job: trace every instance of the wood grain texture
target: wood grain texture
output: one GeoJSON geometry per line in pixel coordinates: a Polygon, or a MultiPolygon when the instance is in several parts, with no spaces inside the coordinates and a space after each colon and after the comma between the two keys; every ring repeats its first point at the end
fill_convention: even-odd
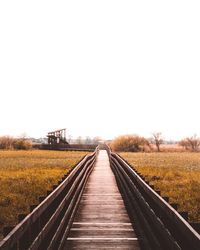
{"type": "Polygon", "coordinates": [[[93,170],[89,178],[85,189],[76,215],[68,238],[65,245],[64,249],[104,249],[129,249],[138,250],[140,249],[137,237],[135,233],[125,208],[123,200],[117,186],[115,178],[111,169],[106,151],[100,150],[93,170]]]}

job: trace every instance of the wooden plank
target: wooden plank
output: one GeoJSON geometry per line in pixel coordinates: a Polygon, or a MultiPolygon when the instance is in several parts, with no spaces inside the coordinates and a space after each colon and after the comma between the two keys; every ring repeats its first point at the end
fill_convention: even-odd
{"type": "Polygon", "coordinates": [[[68,184],[73,177],[85,163],[86,162],[94,156],[94,152],[92,155],[85,156],[83,160],[82,160],[77,164],[69,175],[52,193],[41,203],[16,226],[0,243],[0,247],[2,247],[2,249],[11,248],[23,235],[32,225],[48,207],[52,202],[62,191],[68,184]]]}
{"type": "Polygon", "coordinates": [[[77,163],[71,172],[65,180],[48,196],[29,214],[4,238],[0,243],[0,248],[3,249],[12,249],[15,244],[19,244],[17,242],[23,238],[26,233],[27,232],[31,232],[33,225],[41,216],[44,212],[49,212],[46,210],[48,210],[52,203],[61,193],[72,181],[73,177],[79,172],[80,172],[82,168],[94,161],[96,152],[92,154],[86,156],[78,163],[77,163]]]}
{"type": "Polygon", "coordinates": [[[89,229],[84,230],[76,229],[72,229],[72,231],[70,233],[70,237],[79,238],[85,238],[83,237],[90,238],[127,238],[131,238],[133,237],[133,233],[134,231],[130,229],[117,229],[117,230],[112,228],[108,230],[103,228],[101,229],[95,229],[87,230],[89,229]]]}
{"type": "Polygon", "coordinates": [[[65,245],[64,249],[115,249],[113,248],[122,249],[140,249],[138,240],[129,218],[122,198],[119,192],[114,175],[111,169],[106,151],[100,150],[94,169],[91,174],[85,189],[76,215],[68,238],[65,245]]]}
{"type": "Polygon", "coordinates": [[[200,236],[182,216],[169,204],[150,187],[122,158],[117,155],[112,153],[112,157],[117,161],[119,165],[123,166],[123,168],[128,174],[130,178],[130,176],[135,179],[134,180],[146,193],[155,203],[163,213],[166,217],[169,224],[170,221],[172,229],[176,229],[178,237],[180,238],[178,242],[184,245],[184,244],[188,244],[188,246],[193,246],[194,249],[200,249],[200,236]],[[184,241],[185,243],[182,242],[184,241]]]}
{"type": "Polygon", "coordinates": [[[138,242],[136,241],[125,241],[127,242],[117,240],[115,241],[105,241],[107,240],[101,241],[91,241],[87,240],[89,241],[77,241],[77,245],[76,243],[75,245],[73,241],[68,241],[66,245],[66,249],[75,250],[73,249],[80,250],[82,249],[87,250],[98,250],[102,249],[107,250],[111,249],[128,250],[139,250],[138,242]]]}

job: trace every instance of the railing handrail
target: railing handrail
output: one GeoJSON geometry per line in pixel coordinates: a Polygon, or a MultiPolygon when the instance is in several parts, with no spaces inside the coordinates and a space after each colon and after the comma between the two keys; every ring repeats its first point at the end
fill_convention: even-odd
{"type": "Polygon", "coordinates": [[[21,240],[20,239],[26,232],[36,220],[38,220],[41,215],[51,204],[61,193],[70,183],[75,175],[80,171],[81,171],[84,165],[92,159],[94,158],[98,150],[98,146],[93,154],[87,155],[76,165],[75,166],[66,178],[66,179],[61,182],[46,198],[30,213],[19,223],[15,226],[11,232],[0,242],[0,249],[11,249],[7,247],[11,247],[15,245],[17,241],[21,240]]]}
{"type": "Polygon", "coordinates": [[[122,157],[114,153],[111,153],[111,157],[114,157],[124,168],[130,177],[134,179],[137,183],[153,200],[166,215],[171,221],[171,223],[173,223],[175,227],[177,227],[181,234],[187,239],[190,244],[194,245],[195,249],[200,249],[200,236],[186,220],[168,203],[151,188],[125,161],[122,157]]]}

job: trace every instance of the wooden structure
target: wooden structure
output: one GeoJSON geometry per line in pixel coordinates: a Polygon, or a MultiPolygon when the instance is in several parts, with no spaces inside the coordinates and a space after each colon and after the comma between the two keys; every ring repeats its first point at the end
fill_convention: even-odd
{"type": "Polygon", "coordinates": [[[31,213],[26,216],[20,214],[19,223],[0,243],[0,250],[26,250],[30,249],[35,250],[42,249],[62,249],[63,244],[65,241],[69,231],[86,182],[93,168],[98,149],[92,154],[88,155],[77,164],[58,186],[54,186],[54,190],[46,197],[40,197],[41,203],[37,206],[31,206],[31,213]]]}
{"type": "Polygon", "coordinates": [[[191,249],[196,250],[200,249],[200,236],[187,221],[187,216],[185,212],[181,213],[177,213],[177,204],[168,204],[169,197],[161,197],[159,191],[156,191],[144,181],[144,177],[137,173],[136,170],[132,169],[126,161],[118,155],[114,153],[111,153],[109,149],[111,166],[124,199],[131,221],[137,224],[137,232],[143,239],[141,242],[142,249],[163,250],[173,249],[174,250],[186,250],[191,249]]]}
{"type": "Polygon", "coordinates": [[[171,249],[176,250],[200,250],[200,236],[187,221],[187,218],[183,218],[184,214],[178,213],[174,205],[168,203],[166,197],[162,197],[145,182],[141,176],[124,161],[121,157],[116,154],[112,153],[108,147],[102,145],[97,147],[94,153],[88,155],[74,167],[68,175],[63,178],[63,181],[50,192],[47,197],[40,197],[40,204],[31,206],[31,213],[27,215],[19,215],[19,224],[4,236],[5,237],[0,243],[0,250],[11,250],[66,249],[70,250],[75,249],[118,249],[167,250],[171,249]],[[108,155],[105,153],[106,148],[108,155]]]}
{"type": "Polygon", "coordinates": [[[66,129],[59,129],[61,130],[51,131],[53,132],[48,132],[48,136],[47,134],[48,140],[48,144],[52,145],[63,144],[68,144],[68,142],[66,140],[66,129]]]}
{"type": "Polygon", "coordinates": [[[68,237],[64,246],[64,249],[127,249],[140,250],[138,239],[132,225],[127,212],[121,195],[118,189],[115,177],[110,167],[108,155],[105,150],[100,150],[93,170],[89,178],[82,197],[73,223],[68,237]]]}

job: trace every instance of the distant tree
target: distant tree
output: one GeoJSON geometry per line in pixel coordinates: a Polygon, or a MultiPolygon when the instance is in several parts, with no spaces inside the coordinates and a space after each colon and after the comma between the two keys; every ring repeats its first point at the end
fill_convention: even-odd
{"type": "Polygon", "coordinates": [[[15,140],[13,137],[7,136],[4,136],[0,137],[0,149],[13,149],[13,145],[15,140]]]}
{"type": "Polygon", "coordinates": [[[186,150],[197,151],[198,151],[198,150],[200,146],[200,138],[198,138],[196,134],[191,137],[189,137],[182,139],[180,142],[179,140],[179,145],[184,147],[186,150]]]}
{"type": "Polygon", "coordinates": [[[92,141],[90,137],[88,135],[85,139],[85,144],[91,144],[91,140],[92,141]]]}
{"type": "Polygon", "coordinates": [[[153,142],[156,146],[158,152],[160,152],[160,146],[163,142],[163,140],[162,133],[160,132],[154,132],[156,133],[152,133],[153,137],[153,142]]]}
{"type": "Polygon", "coordinates": [[[29,139],[24,138],[26,137],[18,138],[17,139],[9,136],[3,136],[1,137],[0,138],[0,149],[18,149],[16,150],[22,149],[27,150],[32,148],[32,141],[29,139]]]}
{"type": "Polygon", "coordinates": [[[69,142],[67,143],[71,143],[72,139],[72,135],[68,135],[67,141],[69,142]]]}
{"type": "Polygon", "coordinates": [[[98,136],[97,136],[93,138],[92,141],[93,144],[99,144],[102,140],[102,138],[98,136]]]}
{"type": "Polygon", "coordinates": [[[81,136],[80,135],[77,139],[77,144],[82,144],[83,142],[83,140],[81,136]]]}
{"type": "Polygon", "coordinates": [[[185,148],[185,150],[189,150],[190,145],[189,144],[186,138],[181,140],[178,142],[179,145],[185,148]]]}
{"type": "Polygon", "coordinates": [[[149,144],[148,140],[143,137],[141,137],[137,135],[122,135],[124,136],[120,136],[113,140],[110,145],[113,150],[116,151],[133,152],[144,151],[144,149],[147,145],[149,148],[149,144]]]}
{"type": "Polygon", "coordinates": [[[16,139],[13,145],[14,147],[14,149],[21,150],[28,150],[32,148],[32,141],[24,138],[18,138],[20,139],[16,139]]]}

